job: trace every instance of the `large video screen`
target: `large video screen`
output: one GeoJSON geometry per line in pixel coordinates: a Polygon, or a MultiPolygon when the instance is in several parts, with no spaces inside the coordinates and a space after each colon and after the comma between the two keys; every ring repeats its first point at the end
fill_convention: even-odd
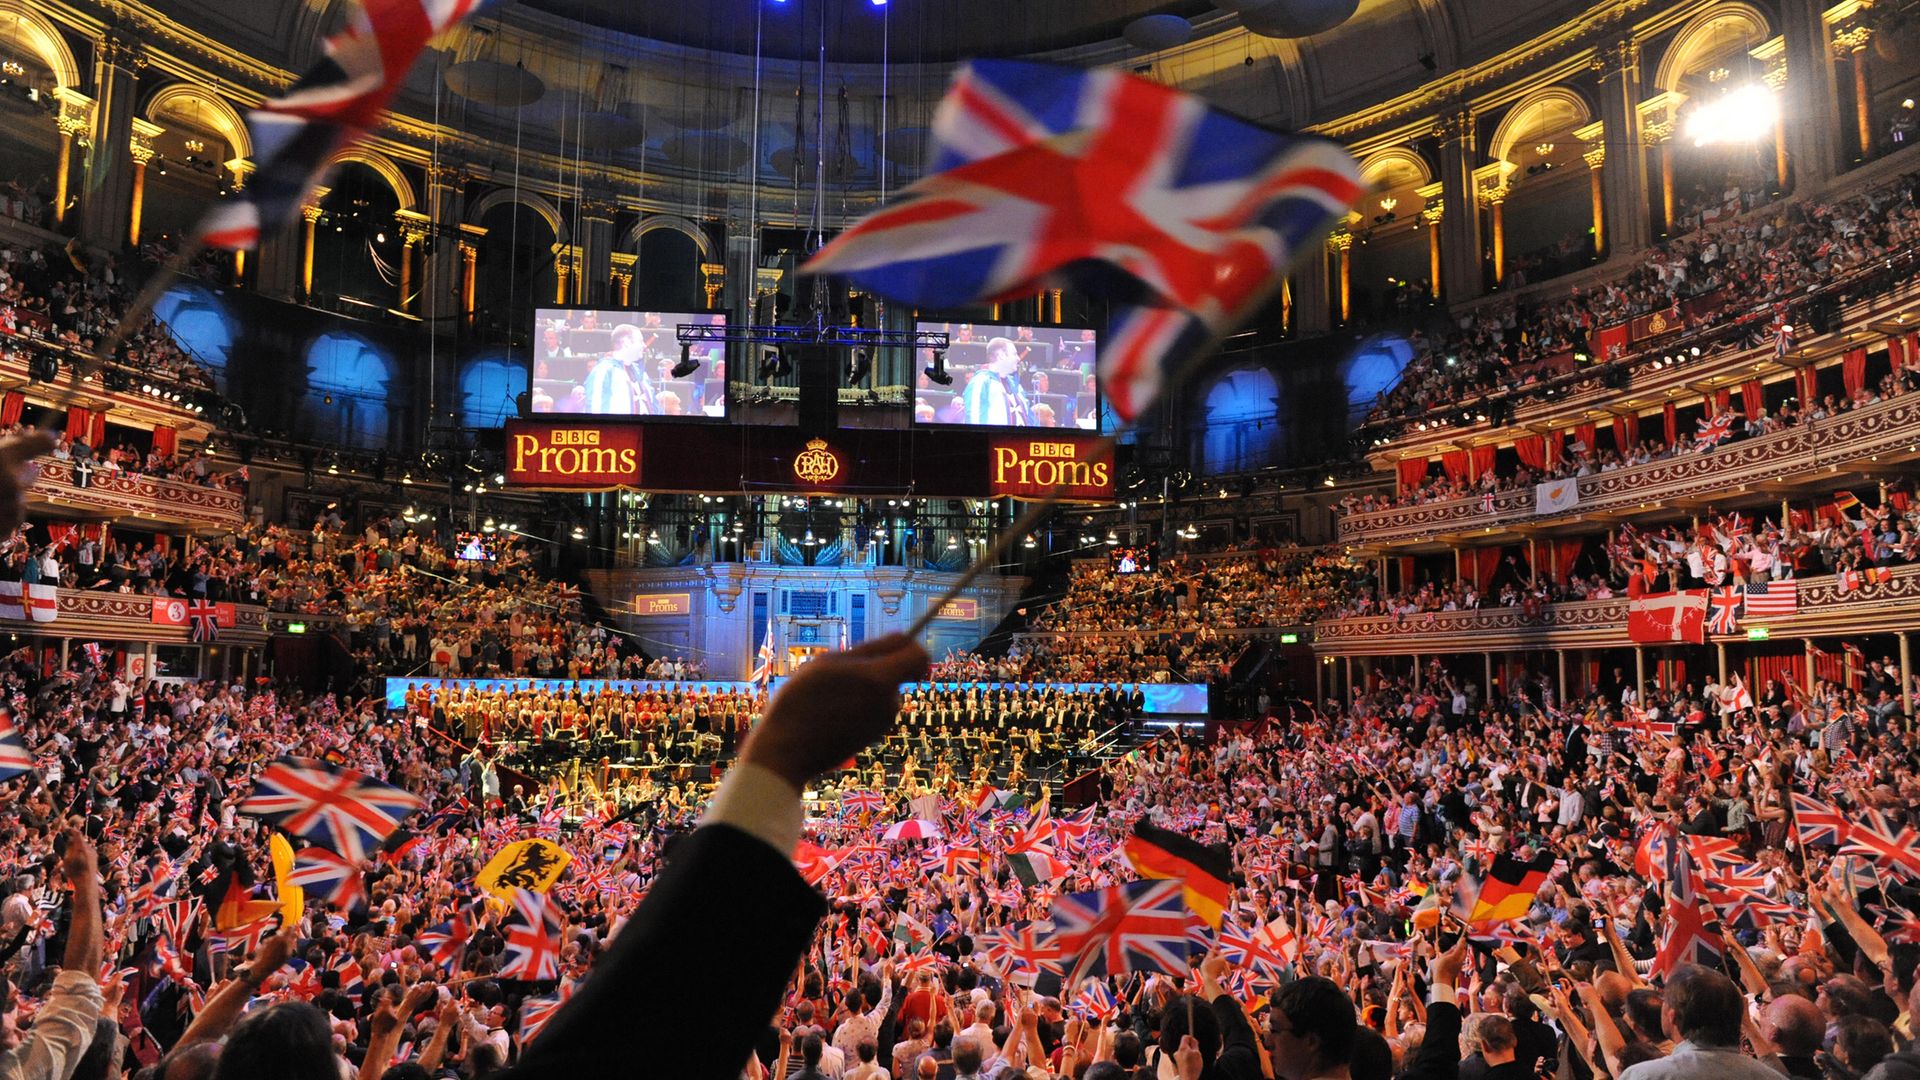
{"type": "Polygon", "coordinates": [[[916,423],[1014,428],[1050,428],[1098,430],[1100,405],[1095,373],[1096,336],[1093,330],[1057,327],[1027,327],[921,322],[917,330],[949,334],[946,367],[952,385],[936,384],[925,371],[934,361],[933,349],[921,349],[916,367],[915,418],[916,423]]]}
{"type": "Polygon", "coordinates": [[[727,409],[724,343],[695,343],[689,357],[700,362],[694,371],[676,378],[672,371],[683,360],[676,327],[685,324],[724,326],[725,314],[546,308],[536,310],[529,412],[536,414],[661,417],[724,417],[727,409]]]}

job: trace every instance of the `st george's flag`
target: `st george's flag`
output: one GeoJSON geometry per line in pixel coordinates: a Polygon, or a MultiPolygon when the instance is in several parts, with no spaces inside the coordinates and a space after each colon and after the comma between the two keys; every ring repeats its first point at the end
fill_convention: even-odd
{"type": "Polygon", "coordinates": [[[291,221],[325,173],[334,154],[370,132],[430,40],[482,7],[483,0],[364,0],[351,13],[348,25],[324,43],[325,56],[281,97],[267,101],[248,115],[257,168],[244,189],[209,212],[199,227],[199,237],[208,247],[246,250],[291,221]]]}
{"type": "Polygon", "coordinates": [[[1149,879],[1181,879],[1188,906],[1214,930],[1220,928],[1225,909],[1231,901],[1231,858],[1224,848],[1205,845],[1185,836],[1138,821],[1124,844],[1124,854],[1137,873],[1149,879]]]}
{"type": "Polygon", "coordinates": [[[1527,915],[1537,894],[1545,885],[1555,861],[1550,854],[1537,857],[1530,862],[1506,855],[1497,856],[1485,880],[1481,881],[1480,891],[1466,920],[1478,930],[1522,918],[1527,915]]]}
{"type": "Polygon", "coordinates": [[[1208,106],[1203,100],[1142,77],[1111,69],[1088,71],[1048,64],[993,59],[964,66],[938,108],[931,126],[935,171],[828,244],[802,268],[808,274],[840,274],[863,291],[926,308],[948,308],[1033,294],[1064,281],[1116,303],[1097,362],[1098,381],[1117,416],[1129,422],[1155,398],[1168,372],[1251,316],[1277,290],[1297,253],[1319,253],[1319,240],[1365,193],[1354,158],[1333,141],[1272,131],[1208,106]]]}

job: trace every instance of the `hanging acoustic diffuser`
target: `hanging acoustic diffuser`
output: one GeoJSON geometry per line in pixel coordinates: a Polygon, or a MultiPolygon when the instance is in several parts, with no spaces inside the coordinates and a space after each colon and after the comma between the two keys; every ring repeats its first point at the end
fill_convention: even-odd
{"type": "Polygon", "coordinates": [[[1187,43],[1192,37],[1193,27],[1187,20],[1176,15],[1163,13],[1143,16],[1134,20],[1124,28],[1123,37],[1130,44],[1139,49],[1150,52],[1168,49],[1187,43]]]}
{"type": "Polygon", "coordinates": [[[474,59],[455,64],[446,69],[445,80],[448,89],[457,95],[474,103],[500,108],[517,109],[538,101],[547,92],[544,82],[518,62],[512,64],[490,59],[474,59]]]}

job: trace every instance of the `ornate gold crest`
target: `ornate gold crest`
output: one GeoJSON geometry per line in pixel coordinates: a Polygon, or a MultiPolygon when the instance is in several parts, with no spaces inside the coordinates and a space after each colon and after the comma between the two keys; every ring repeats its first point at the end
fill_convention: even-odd
{"type": "Polygon", "coordinates": [[[1649,332],[1655,334],[1662,333],[1668,329],[1669,324],[1665,317],[1664,313],[1656,313],[1652,317],[1649,323],[1649,332]]]}
{"type": "Polygon", "coordinates": [[[816,438],[807,443],[804,450],[794,459],[793,472],[800,481],[809,484],[818,485],[830,482],[838,475],[841,469],[840,459],[828,446],[824,440],[816,438]]]}

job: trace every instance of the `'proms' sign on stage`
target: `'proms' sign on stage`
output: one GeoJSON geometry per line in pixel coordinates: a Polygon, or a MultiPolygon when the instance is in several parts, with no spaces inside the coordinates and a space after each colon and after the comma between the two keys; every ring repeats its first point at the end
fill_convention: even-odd
{"type": "Polygon", "coordinates": [[[996,437],[991,445],[990,490],[991,495],[1042,499],[1060,487],[1063,500],[1109,501],[1113,496],[1113,443],[1105,439],[1070,439],[1018,437],[996,437]]]}
{"type": "Polygon", "coordinates": [[[508,480],[512,485],[537,488],[578,488],[597,489],[635,485],[639,481],[641,457],[641,430],[637,426],[594,423],[567,423],[513,420],[507,424],[505,435],[508,480]]]}

